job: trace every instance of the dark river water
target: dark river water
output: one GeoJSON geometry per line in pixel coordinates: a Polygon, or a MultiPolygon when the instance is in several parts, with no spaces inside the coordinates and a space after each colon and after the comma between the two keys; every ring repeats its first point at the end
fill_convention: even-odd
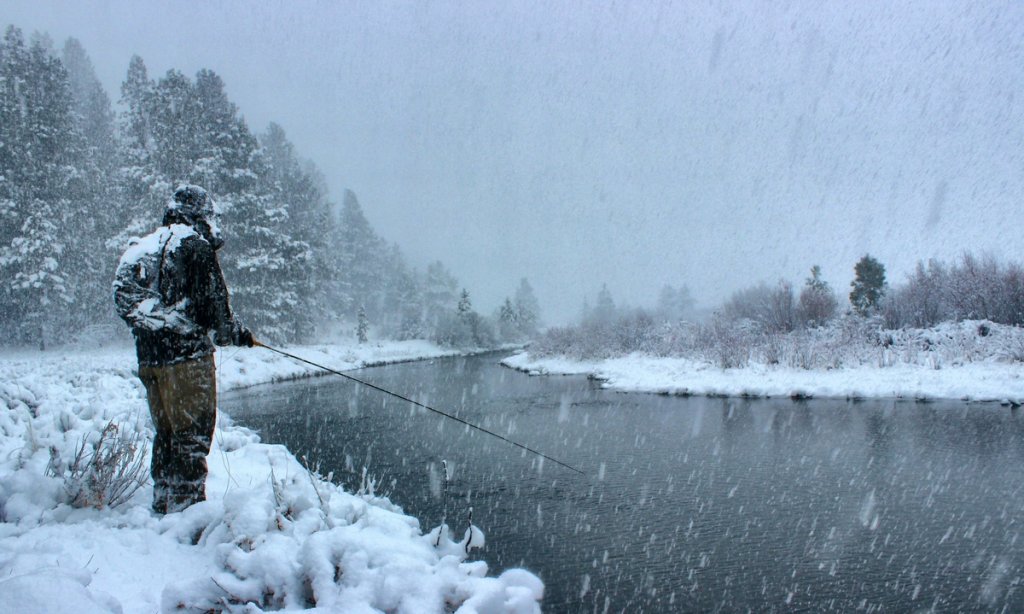
{"type": "Polygon", "coordinates": [[[520,565],[537,573],[546,583],[545,612],[810,611],[949,611],[1024,612],[1024,428],[1020,412],[990,404],[760,400],[669,397],[604,391],[583,377],[532,377],[501,367],[495,354],[365,369],[357,376],[479,424],[587,471],[584,478],[483,434],[336,377],[257,387],[223,395],[220,406],[239,423],[259,430],[264,441],[283,444],[355,490],[364,466],[378,489],[421,521],[424,531],[439,524],[446,508],[450,525],[461,535],[471,506],[474,522],[488,537],[482,554],[494,573],[520,565]],[[446,503],[441,493],[442,459],[453,468],[446,503]]]}

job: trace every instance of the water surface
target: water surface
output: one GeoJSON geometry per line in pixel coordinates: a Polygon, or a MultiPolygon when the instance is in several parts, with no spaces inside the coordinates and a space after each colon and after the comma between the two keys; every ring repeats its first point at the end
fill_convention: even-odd
{"type": "Polygon", "coordinates": [[[545,611],[561,612],[788,611],[1023,611],[1021,520],[1024,509],[1024,430],[1019,412],[988,404],[759,400],[670,397],[609,392],[580,377],[532,377],[500,367],[497,355],[395,365],[358,371],[358,376],[479,424],[587,471],[583,478],[480,433],[336,377],[257,387],[223,395],[220,406],[239,423],[259,430],[265,442],[282,443],[353,489],[359,488],[363,466],[381,491],[430,529],[445,515],[461,536],[472,506],[474,523],[488,535],[483,554],[493,572],[524,565],[546,581],[545,611]],[[443,494],[441,460],[453,467],[446,500],[443,494]]]}

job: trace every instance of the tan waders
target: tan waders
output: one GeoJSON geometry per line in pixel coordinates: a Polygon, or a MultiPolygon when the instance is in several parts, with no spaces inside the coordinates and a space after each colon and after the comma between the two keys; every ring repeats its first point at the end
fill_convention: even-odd
{"type": "Polygon", "coordinates": [[[152,476],[154,483],[153,511],[160,514],[176,512],[205,499],[205,480],[208,472],[206,458],[210,450],[216,417],[216,391],[214,358],[210,355],[199,359],[162,366],[139,366],[139,376],[145,386],[152,418],[156,431],[152,456],[152,476]]]}

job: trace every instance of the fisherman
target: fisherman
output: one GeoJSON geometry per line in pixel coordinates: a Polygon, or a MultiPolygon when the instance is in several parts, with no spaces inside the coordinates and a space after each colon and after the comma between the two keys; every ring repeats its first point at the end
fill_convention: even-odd
{"type": "Polygon", "coordinates": [[[216,376],[210,332],[216,345],[254,346],[253,334],[232,316],[228,293],[216,253],[223,243],[217,226],[215,204],[203,188],[193,185],[180,185],[165,210],[162,226],[144,238],[133,240],[119,262],[113,285],[117,313],[129,324],[135,337],[140,379],[144,385],[156,433],[153,445],[151,474],[154,482],[153,511],[158,514],[174,513],[205,499],[206,459],[210,449],[216,418],[216,376]]]}

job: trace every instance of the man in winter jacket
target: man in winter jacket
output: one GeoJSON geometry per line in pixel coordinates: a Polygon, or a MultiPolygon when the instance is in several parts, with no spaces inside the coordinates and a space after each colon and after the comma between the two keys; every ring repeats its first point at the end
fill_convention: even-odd
{"type": "Polygon", "coordinates": [[[208,335],[211,331],[217,345],[253,346],[253,334],[235,320],[231,311],[228,294],[216,253],[223,243],[217,229],[213,203],[201,186],[179,185],[167,207],[161,227],[144,238],[133,241],[120,260],[113,286],[117,311],[132,329],[136,342],[140,378],[144,384],[156,433],[152,456],[152,476],[154,483],[153,511],[162,514],[178,511],[205,499],[206,457],[209,453],[216,417],[216,393],[213,345],[208,335]]]}

